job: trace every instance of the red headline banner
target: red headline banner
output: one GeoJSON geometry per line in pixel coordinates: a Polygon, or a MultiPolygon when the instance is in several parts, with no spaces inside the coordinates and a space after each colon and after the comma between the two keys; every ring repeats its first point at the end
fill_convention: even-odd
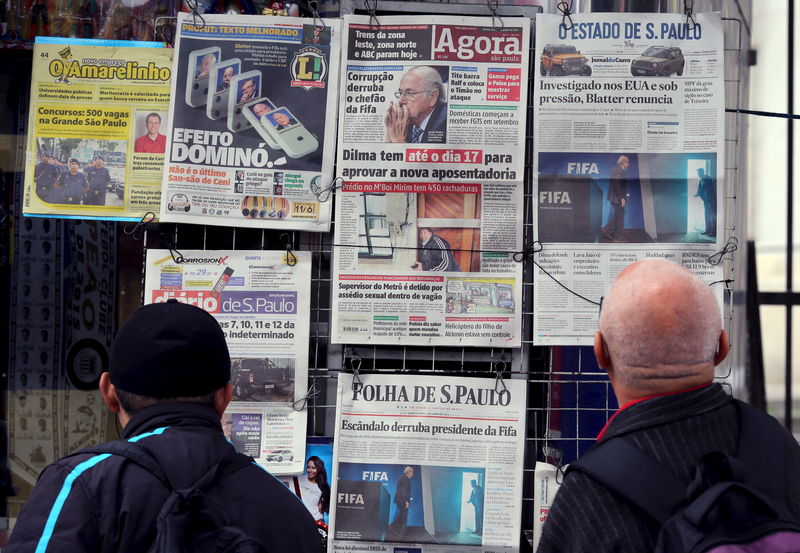
{"type": "Polygon", "coordinates": [[[341,188],[343,192],[389,193],[446,193],[481,194],[481,184],[475,183],[437,183],[439,182],[425,183],[393,182],[365,182],[345,181],[341,188]]]}

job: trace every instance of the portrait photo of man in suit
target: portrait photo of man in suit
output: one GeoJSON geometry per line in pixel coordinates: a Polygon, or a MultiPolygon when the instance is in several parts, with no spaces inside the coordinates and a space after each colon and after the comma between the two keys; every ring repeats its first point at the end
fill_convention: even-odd
{"type": "Polygon", "coordinates": [[[447,107],[444,86],[441,74],[435,68],[428,66],[417,66],[407,71],[400,80],[398,91],[394,93],[397,100],[390,103],[384,118],[387,142],[404,143],[446,143],[447,107]]]}

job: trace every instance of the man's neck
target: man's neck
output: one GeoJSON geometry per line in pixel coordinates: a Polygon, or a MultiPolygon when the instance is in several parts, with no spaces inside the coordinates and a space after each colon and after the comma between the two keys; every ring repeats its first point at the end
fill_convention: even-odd
{"type": "Polygon", "coordinates": [[[149,131],[147,136],[153,141],[157,140],[158,137],[160,133],[159,132],[151,133],[149,131]]]}

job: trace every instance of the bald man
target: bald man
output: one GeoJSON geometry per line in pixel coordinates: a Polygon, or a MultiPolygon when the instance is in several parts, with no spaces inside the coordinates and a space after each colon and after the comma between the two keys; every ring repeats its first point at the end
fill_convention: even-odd
{"type": "Polygon", "coordinates": [[[407,71],[401,79],[395,96],[399,101],[390,103],[384,118],[387,142],[402,143],[446,143],[447,110],[442,78],[437,70],[428,66],[418,66],[407,71]]]}
{"type": "MultiPolygon", "coordinates": [[[[598,436],[598,443],[620,435],[685,480],[691,479],[693,466],[706,452],[717,451],[736,456],[739,432],[738,414],[732,399],[713,380],[716,366],[724,360],[729,350],[728,334],[722,329],[719,307],[710,288],[684,268],[661,258],[634,263],[623,270],[612,285],[601,305],[600,329],[595,336],[594,350],[599,366],[606,370],[620,407],[598,436]]],[[[653,551],[660,528],[634,507],[582,472],[572,471],[565,480],[554,501],[537,550],[541,553],[591,551],[595,553],[653,551]]],[[[800,447],[789,432],[784,432],[786,461],[785,487],[787,506],[796,519],[800,520],[800,447]]]]}

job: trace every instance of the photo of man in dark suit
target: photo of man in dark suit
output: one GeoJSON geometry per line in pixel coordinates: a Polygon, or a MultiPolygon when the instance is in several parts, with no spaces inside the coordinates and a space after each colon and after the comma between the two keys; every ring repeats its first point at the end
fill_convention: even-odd
{"type": "Polygon", "coordinates": [[[483,508],[484,504],[484,491],[482,487],[478,485],[477,480],[472,479],[471,484],[472,488],[469,500],[466,502],[473,506],[475,511],[475,529],[474,533],[478,535],[482,535],[483,508]]]}
{"type": "Polygon", "coordinates": [[[716,230],[717,224],[716,220],[717,198],[717,189],[715,180],[709,176],[705,174],[704,169],[698,167],[697,172],[699,178],[699,182],[697,192],[694,196],[701,199],[704,204],[705,226],[704,234],[712,238],[716,237],[716,230]]]}
{"type": "Polygon", "coordinates": [[[602,227],[602,232],[604,237],[609,240],[619,241],[623,240],[624,219],[625,215],[625,208],[627,201],[627,180],[625,176],[626,172],[630,165],[629,157],[621,155],[618,159],[616,164],[611,171],[607,198],[613,210],[613,214],[608,223],[602,227]]]}
{"type": "Polygon", "coordinates": [[[414,469],[410,466],[406,466],[397,481],[395,493],[393,500],[396,506],[396,513],[394,519],[389,526],[387,537],[390,539],[399,539],[403,537],[406,531],[408,517],[408,513],[412,499],[411,494],[411,479],[414,475],[414,469]]]}
{"type": "Polygon", "coordinates": [[[428,66],[417,66],[406,72],[400,81],[399,88],[395,93],[398,102],[391,102],[384,118],[387,142],[404,143],[446,143],[447,106],[442,78],[437,70],[428,66]]]}

